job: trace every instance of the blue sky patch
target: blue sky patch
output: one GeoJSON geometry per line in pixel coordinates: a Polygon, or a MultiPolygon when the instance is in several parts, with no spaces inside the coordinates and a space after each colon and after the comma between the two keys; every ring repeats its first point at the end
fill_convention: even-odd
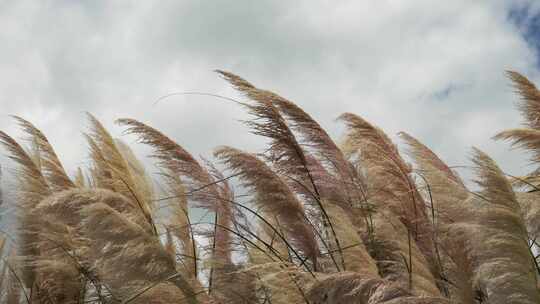
{"type": "Polygon", "coordinates": [[[530,5],[524,5],[511,8],[508,14],[508,19],[517,26],[526,42],[528,43],[531,48],[533,48],[536,53],[536,63],[538,68],[540,68],[540,11],[533,11],[530,5]]]}
{"type": "Polygon", "coordinates": [[[465,90],[471,87],[472,85],[473,84],[461,83],[449,83],[449,84],[439,89],[428,95],[428,98],[432,99],[436,101],[442,101],[446,100],[452,96],[454,94],[460,91],[465,90]]]}

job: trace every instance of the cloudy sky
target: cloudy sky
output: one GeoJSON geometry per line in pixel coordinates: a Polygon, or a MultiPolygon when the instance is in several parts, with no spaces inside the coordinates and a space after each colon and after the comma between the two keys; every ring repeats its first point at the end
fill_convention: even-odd
{"type": "MultiPolygon", "coordinates": [[[[88,127],[84,112],[91,112],[119,137],[122,129],[112,123],[115,119],[125,117],[136,118],[163,131],[195,154],[209,155],[214,147],[226,144],[254,151],[261,149],[263,141],[249,134],[238,120],[248,117],[241,108],[214,98],[198,96],[174,96],[154,105],[155,100],[168,93],[191,91],[214,93],[234,97],[238,96],[212,70],[225,69],[242,76],[260,87],[270,89],[294,101],[315,117],[334,137],[339,138],[343,128],[334,119],[343,112],[354,112],[381,127],[389,134],[406,131],[423,141],[451,165],[467,165],[471,146],[475,145],[491,154],[506,171],[517,174],[525,171],[526,159],[517,151],[509,151],[506,143],[492,142],[489,138],[502,129],[519,126],[520,119],[515,107],[516,98],[504,74],[505,69],[517,70],[540,84],[540,5],[534,1],[404,1],[398,0],[344,1],[26,1],[0,1],[0,128],[15,136],[20,136],[8,114],[19,115],[31,121],[46,133],[70,172],[88,163],[87,147],[81,135],[88,127]]],[[[143,154],[149,152],[138,145],[136,150],[143,154]]],[[[123,137],[130,144],[134,138],[123,137]]]]}

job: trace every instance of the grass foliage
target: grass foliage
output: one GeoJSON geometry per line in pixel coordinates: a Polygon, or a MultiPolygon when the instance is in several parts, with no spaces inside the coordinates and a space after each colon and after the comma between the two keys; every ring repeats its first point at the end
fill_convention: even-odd
{"type": "MultiPolygon", "coordinates": [[[[46,137],[38,128],[22,118],[14,117],[30,143],[27,148],[0,130],[0,142],[15,165],[16,197],[7,203],[16,209],[18,222],[0,238],[0,302],[12,304],[155,303],[241,303],[279,304],[360,303],[370,304],[413,303],[540,303],[538,238],[540,233],[540,166],[523,177],[507,176],[487,154],[474,148],[471,157],[477,188],[472,192],[459,176],[427,147],[409,134],[401,133],[402,150],[381,129],[356,114],[344,113],[338,118],[346,127],[344,138],[338,145],[310,115],[288,99],[259,88],[231,72],[217,72],[246,98],[237,104],[246,109],[250,118],[244,122],[252,132],[269,140],[266,151],[256,154],[225,146],[216,148],[213,162],[193,156],[173,139],[136,119],[118,119],[118,124],[150,148],[159,173],[152,178],[127,144],[113,138],[96,118],[88,114],[90,129],[86,136],[91,164],[86,168],[78,168],[76,176],[69,176],[46,137]],[[211,220],[196,223],[189,213],[195,207],[210,213],[211,220]],[[235,193],[233,184],[243,193],[235,193]]],[[[540,91],[520,73],[507,72],[520,97],[519,108],[525,120],[524,128],[504,131],[494,137],[530,152],[533,166],[540,163],[540,91]]]]}

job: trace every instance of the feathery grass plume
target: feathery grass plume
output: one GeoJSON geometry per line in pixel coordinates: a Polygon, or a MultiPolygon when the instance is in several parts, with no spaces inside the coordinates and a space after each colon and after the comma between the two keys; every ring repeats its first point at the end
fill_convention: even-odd
{"type": "Polygon", "coordinates": [[[530,128],[535,129],[540,129],[540,92],[533,83],[529,81],[526,77],[517,72],[513,71],[507,71],[506,73],[508,77],[513,83],[514,89],[515,87],[517,93],[521,96],[521,101],[518,105],[518,107],[524,117],[526,121],[526,125],[530,128]]]}
{"type": "Polygon", "coordinates": [[[254,118],[244,122],[251,130],[253,134],[262,136],[270,139],[269,147],[265,156],[271,161],[279,173],[294,179],[300,183],[314,195],[319,196],[318,190],[309,170],[305,154],[287,123],[273,103],[275,99],[282,98],[274,93],[256,88],[251,84],[245,80],[234,74],[222,71],[216,71],[221,75],[238,90],[254,101],[256,104],[242,104],[254,118]]]}
{"type": "MultiPolygon", "coordinates": [[[[74,265],[73,261],[69,261],[65,254],[62,256],[54,253],[43,258],[39,258],[36,262],[37,268],[39,273],[44,275],[40,276],[38,295],[39,301],[46,303],[50,301],[54,303],[71,304],[76,304],[81,302],[81,290],[85,288],[81,280],[82,276],[78,268],[74,265]]],[[[49,254],[49,252],[45,250],[44,254],[49,254]]]]}
{"type": "MultiPolygon", "coordinates": [[[[22,227],[22,234],[33,234],[34,242],[31,246],[38,248],[39,254],[28,257],[25,263],[34,269],[36,279],[30,291],[36,301],[62,303],[66,304],[77,303],[81,300],[81,290],[85,289],[85,284],[82,280],[79,269],[66,254],[67,248],[50,237],[58,232],[65,233],[65,227],[56,223],[46,223],[41,221],[41,214],[36,212],[37,206],[32,209],[28,208],[23,211],[22,219],[29,219],[32,223],[31,227],[22,227]]],[[[52,148],[43,134],[26,120],[16,117],[25,132],[31,135],[31,158],[42,173],[52,192],[75,187],[67,176],[52,148]]],[[[26,225],[30,221],[21,221],[26,225]]]]}
{"type": "Polygon", "coordinates": [[[374,206],[389,208],[406,226],[411,233],[420,250],[425,256],[433,273],[438,276],[438,264],[433,250],[434,246],[432,238],[432,227],[426,212],[426,203],[416,187],[415,181],[411,178],[412,168],[402,158],[397,148],[383,131],[355,114],[345,113],[338,118],[345,123],[347,128],[347,138],[348,144],[351,149],[350,154],[356,153],[361,166],[367,177],[367,194],[370,201],[374,206]]]}
{"type": "Polygon", "coordinates": [[[91,156],[94,168],[94,179],[97,186],[112,190],[119,193],[132,200],[137,204],[147,220],[152,226],[155,233],[157,233],[152,219],[150,201],[145,200],[145,196],[143,191],[144,187],[140,187],[127,161],[120,151],[113,138],[99,121],[91,114],[87,113],[91,126],[91,131],[86,136],[90,146],[91,156]]]}
{"type": "Polygon", "coordinates": [[[260,248],[252,248],[250,255],[250,260],[251,264],[262,264],[275,261],[291,261],[294,256],[290,249],[286,239],[282,239],[280,236],[286,237],[284,228],[282,226],[276,215],[269,213],[264,210],[260,210],[261,216],[265,218],[266,223],[259,222],[257,237],[257,244],[260,248]]]}
{"type": "Polygon", "coordinates": [[[209,172],[186,150],[171,139],[159,131],[143,123],[133,119],[118,119],[117,123],[127,128],[124,133],[137,135],[141,143],[146,144],[153,148],[154,152],[151,156],[158,160],[158,166],[165,169],[181,178],[187,192],[190,193],[189,198],[198,203],[200,207],[214,211],[220,206],[219,195],[215,182],[209,172]]]}
{"type": "Polygon", "coordinates": [[[125,300],[132,304],[145,304],[149,303],[154,304],[166,304],[175,303],[182,304],[189,303],[181,291],[177,287],[170,283],[164,282],[166,283],[160,283],[154,286],[150,289],[146,291],[142,290],[140,294],[136,293],[129,299],[125,300]]]}
{"type": "Polygon", "coordinates": [[[264,211],[274,215],[284,229],[286,237],[290,239],[296,248],[298,248],[313,264],[316,268],[319,249],[312,227],[306,222],[304,209],[295,196],[288,187],[286,183],[261,160],[255,156],[230,147],[223,147],[216,150],[213,154],[217,157],[232,171],[239,174],[244,186],[251,190],[256,197],[254,201],[264,211]]]}
{"type": "Polygon", "coordinates": [[[40,156],[40,166],[42,170],[42,173],[53,191],[59,191],[75,187],[75,185],[68,176],[53,148],[44,134],[30,122],[18,116],[13,116],[25,133],[29,135],[31,140],[35,144],[40,156]]]}
{"type": "MultiPolygon", "coordinates": [[[[291,129],[301,134],[300,142],[303,146],[307,146],[314,151],[319,161],[323,164],[325,169],[329,170],[328,174],[324,174],[324,179],[318,187],[323,199],[336,198],[336,195],[326,196],[321,189],[323,187],[329,188],[330,185],[334,188],[332,192],[335,194],[339,191],[340,198],[334,202],[341,202],[340,206],[344,209],[357,217],[366,217],[370,210],[365,210],[359,213],[356,207],[361,206],[361,209],[365,209],[365,204],[368,204],[365,189],[365,182],[363,178],[347,159],[343,153],[323,128],[307,113],[294,103],[284,98],[276,98],[272,101],[276,106],[291,123],[291,129]],[[350,206],[354,208],[346,208],[350,206]]],[[[314,168],[309,168],[316,182],[319,180],[314,168]]]]}
{"type": "Polygon", "coordinates": [[[243,270],[245,273],[256,275],[261,279],[256,282],[261,285],[258,289],[262,291],[259,295],[261,303],[285,304],[292,303],[301,303],[310,304],[306,294],[309,286],[315,282],[315,278],[299,268],[295,265],[284,262],[271,262],[250,266],[243,270]]]}
{"type": "Polygon", "coordinates": [[[118,119],[117,123],[127,127],[124,133],[137,135],[141,143],[149,145],[155,150],[151,156],[158,160],[158,166],[167,170],[169,175],[175,175],[181,178],[190,199],[198,203],[200,207],[214,211],[222,205],[217,188],[216,183],[207,169],[202,166],[189,152],[175,142],[159,131],[143,123],[133,119],[118,119]]]}
{"type": "Polygon", "coordinates": [[[118,297],[123,298],[138,289],[155,282],[163,280],[175,272],[174,262],[171,257],[164,249],[158,239],[149,234],[138,225],[108,206],[102,203],[93,203],[82,208],[80,212],[82,219],[81,226],[83,235],[89,242],[87,255],[99,277],[116,293],[118,297]]]}
{"type": "MultiPolygon", "coordinates": [[[[346,113],[340,117],[347,125],[347,140],[341,152],[319,124],[295,104],[273,93],[257,88],[233,73],[218,72],[253,102],[245,104],[253,118],[246,122],[253,132],[270,139],[270,149],[259,156],[227,147],[217,149],[214,154],[233,174],[227,177],[207,160],[198,161],[179,145],[155,129],[132,119],[123,119],[118,122],[153,148],[167,197],[155,199],[152,181],[130,148],[112,137],[91,115],[92,132],[87,136],[92,158],[88,181],[81,169],[72,183],[47,139],[35,126],[16,116],[17,121],[31,138],[31,147],[27,151],[5,133],[0,132],[0,141],[17,165],[17,209],[21,224],[10,255],[3,252],[4,239],[0,237],[0,302],[17,304],[146,303],[304,303],[429,304],[540,303],[540,269],[533,253],[539,247],[540,217],[539,198],[540,168],[522,178],[513,178],[533,190],[526,193],[514,193],[508,179],[488,156],[474,149],[473,161],[477,168],[479,192],[469,192],[458,176],[432,151],[410,135],[402,133],[416,166],[415,170],[403,160],[397,148],[383,131],[355,115],[346,113]],[[213,234],[208,227],[213,223],[191,223],[187,212],[192,203],[216,214],[213,234]],[[228,179],[236,176],[247,191],[248,205],[239,204],[228,179]],[[212,254],[199,254],[192,227],[199,225],[209,239],[201,242],[212,254]],[[163,235],[159,235],[153,219],[157,215],[156,201],[168,201],[159,215],[165,214],[163,235]],[[212,268],[199,280],[197,276],[199,262],[212,268]],[[14,255],[15,248],[23,258],[14,255]]],[[[524,100],[521,108],[529,128],[506,131],[497,136],[532,152],[534,163],[540,160],[540,94],[534,85],[518,73],[508,72],[524,100]]]]}
{"type": "Polygon", "coordinates": [[[338,176],[343,188],[345,188],[348,195],[357,200],[365,200],[364,195],[354,192],[362,192],[363,182],[361,177],[346,159],[343,153],[323,128],[307,113],[298,106],[292,102],[283,98],[276,98],[272,100],[274,104],[290,122],[292,120],[291,129],[301,134],[301,138],[300,143],[304,146],[308,146],[312,149],[319,155],[319,159],[333,174],[338,176]]]}
{"type": "Polygon", "coordinates": [[[540,194],[537,192],[517,192],[515,193],[518,204],[519,203],[523,218],[524,218],[528,234],[530,240],[533,240],[540,243],[540,204],[538,203],[540,200],[540,194]]]}
{"type": "MultiPolygon", "coordinates": [[[[268,160],[272,163],[274,169],[281,175],[285,177],[288,184],[306,198],[308,202],[320,210],[322,217],[313,219],[321,222],[323,226],[327,226],[332,233],[332,237],[336,243],[338,243],[333,226],[328,217],[321,202],[322,198],[315,179],[310,169],[310,165],[308,161],[308,157],[284,118],[274,104],[280,100],[285,100],[276,94],[269,91],[259,89],[240,77],[231,73],[217,70],[217,72],[237,89],[256,103],[252,104],[242,104],[253,118],[244,122],[251,130],[253,134],[265,137],[270,139],[269,146],[264,156],[268,160]]],[[[350,202],[338,202],[334,201],[331,203],[340,203],[346,210],[350,210],[350,202]]],[[[331,252],[334,248],[326,248],[331,252]]],[[[325,246],[327,244],[322,240],[325,246]]],[[[342,187],[335,187],[339,189],[342,187]]]]}
{"type": "Polygon", "coordinates": [[[481,188],[480,196],[485,207],[481,209],[481,215],[476,219],[481,226],[480,233],[476,234],[474,253],[476,262],[476,277],[477,285],[483,289],[489,303],[540,303],[540,295],[537,288],[537,277],[528,243],[527,232],[520,208],[510,184],[502,172],[491,158],[478,149],[474,149],[472,161],[478,167],[476,171],[478,177],[475,181],[481,188]]]}
{"type": "MultiPolygon", "coordinates": [[[[180,247],[179,249],[176,242],[174,243],[176,254],[176,270],[187,278],[195,290],[203,290],[201,283],[197,278],[198,264],[200,257],[198,253],[197,246],[188,212],[187,196],[185,194],[185,189],[180,178],[176,175],[170,175],[163,172],[161,173],[165,178],[166,192],[171,198],[172,202],[169,207],[168,223],[166,224],[166,228],[175,238],[179,243],[180,247]]],[[[207,295],[202,293],[198,295],[202,302],[208,302],[207,295]]],[[[185,301],[185,297],[182,297],[183,301],[185,301]]]]}
{"type": "Polygon", "coordinates": [[[334,228],[343,253],[343,263],[348,271],[352,271],[368,277],[379,277],[378,270],[375,262],[368,253],[360,236],[344,210],[336,205],[324,203],[330,219],[334,224],[334,228]]]}
{"type": "MultiPolygon", "coordinates": [[[[93,257],[88,256],[92,248],[88,238],[82,230],[81,223],[85,219],[81,214],[82,209],[98,202],[109,207],[129,221],[134,223],[148,234],[152,231],[150,225],[140,211],[139,207],[132,201],[117,193],[102,189],[87,189],[75,188],[73,189],[55,193],[42,200],[32,213],[32,217],[39,219],[40,230],[38,236],[40,241],[41,255],[34,262],[39,272],[47,274],[48,278],[43,282],[48,284],[45,290],[49,292],[46,297],[62,296],[78,290],[84,289],[84,284],[75,289],[74,283],[88,281],[98,288],[102,286],[93,268],[93,257]],[[58,293],[50,293],[57,289],[58,293]]],[[[99,225],[91,228],[98,230],[99,225]]],[[[71,294],[76,298],[77,294],[71,294]]]]}
{"type": "MultiPolygon", "coordinates": [[[[502,140],[509,141],[512,146],[524,149],[532,154],[531,162],[538,165],[540,161],[540,93],[534,84],[528,80],[525,76],[513,71],[507,71],[507,75],[513,83],[516,92],[521,98],[520,103],[518,103],[518,107],[525,120],[525,124],[526,128],[522,128],[506,130],[499,133],[493,137],[496,140],[502,140]]],[[[540,183],[538,176],[540,171],[540,167],[537,168],[517,184],[537,187],[540,183]]]]}
{"type": "MultiPolygon", "coordinates": [[[[263,286],[261,276],[257,273],[253,273],[246,270],[249,265],[263,264],[274,261],[274,252],[279,256],[279,251],[276,247],[276,243],[283,244],[281,253],[283,258],[277,258],[277,260],[286,260],[288,251],[283,241],[277,241],[275,236],[264,241],[265,236],[270,235],[266,232],[271,229],[267,225],[258,228],[265,228],[264,233],[256,233],[256,228],[252,227],[253,222],[236,203],[233,207],[233,219],[234,235],[237,240],[236,246],[242,250],[239,256],[245,258],[245,261],[232,265],[229,269],[225,269],[227,274],[226,280],[229,280],[226,287],[229,294],[228,299],[235,303],[259,303],[258,298],[269,299],[267,288],[263,286]],[[251,236],[255,236],[255,242],[251,236]],[[268,243],[270,247],[263,245],[268,243]]],[[[280,227],[276,224],[270,224],[274,227],[280,227]]],[[[231,187],[227,185],[227,188],[231,187]]]]}
{"type": "Polygon", "coordinates": [[[15,140],[5,133],[0,130],[0,143],[5,147],[9,154],[9,158],[16,162],[19,166],[15,176],[17,179],[17,200],[18,216],[20,221],[19,238],[18,244],[19,248],[18,252],[25,258],[23,270],[23,280],[27,288],[32,288],[35,278],[35,273],[33,268],[30,264],[31,260],[39,255],[39,250],[36,246],[37,239],[35,234],[40,228],[37,224],[36,219],[30,215],[31,211],[36,207],[40,200],[50,194],[50,190],[42,173],[28,154],[15,140]]]}
{"type": "Polygon", "coordinates": [[[22,205],[24,207],[33,207],[44,197],[51,193],[45,179],[40,170],[26,151],[12,138],[4,132],[0,131],[0,143],[5,147],[9,154],[9,158],[16,162],[19,166],[16,176],[18,181],[20,196],[18,200],[22,205]]]}
{"type": "MultiPolygon", "coordinates": [[[[349,202],[347,195],[343,188],[344,183],[336,183],[337,179],[331,174],[326,169],[318,160],[310,155],[305,155],[309,165],[309,169],[315,181],[321,197],[320,203],[323,208],[314,208],[307,203],[306,210],[310,218],[320,218],[328,220],[313,221],[321,223],[320,232],[322,242],[326,250],[330,252],[329,257],[336,267],[340,265],[343,270],[348,270],[345,254],[342,248],[347,246],[341,243],[343,236],[338,236],[341,232],[337,231],[343,229],[343,223],[338,223],[342,221],[346,222],[352,226],[347,228],[352,234],[359,227],[367,227],[367,234],[372,234],[372,217],[373,209],[368,207],[369,205],[365,200],[359,204],[361,208],[357,208],[358,204],[351,206],[348,204],[340,204],[335,202],[349,202]],[[346,219],[340,217],[332,216],[326,208],[332,208],[336,212],[342,212],[346,219]],[[340,229],[336,226],[342,226],[340,229]],[[332,226],[328,225],[332,222],[332,226]]],[[[331,264],[326,264],[325,269],[330,271],[331,264]]],[[[299,186],[294,183],[290,187],[294,189],[299,186]]],[[[305,200],[309,193],[304,193],[303,196],[305,200]]],[[[303,194],[302,188],[296,191],[303,194]]],[[[342,242],[349,242],[346,239],[342,242]]]]}
{"type": "Polygon", "coordinates": [[[373,217],[374,233],[370,242],[369,250],[371,255],[377,262],[379,273],[383,279],[393,282],[401,288],[407,290],[411,293],[418,296],[440,296],[440,292],[437,285],[429,264],[419,248],[412,238],[412,234],[408,229],[393,213],[383,210],[379,210],[373,217]]]}
{"type": "Polygon", "coordinates": [[[154,208],[154,191],[152,179],[150,177],[147,173],[141,161],[137,158],[132,150],[129,146],[119,139],[115,139],[115,143],[119,151],[123,157],[126,161],[130,170],[132,177],[137,188],[137,192],[142,196],[142,200],[146,202],[151,214],[154,208]]]}
{"type": "MultiPolygon", "coordinates": [[[[271,301],[273,291],[274,292],[280,293],[279,284],[284,284],[273,280],[268,280],[270,274],[274,279],[281,276],[275,273],[286,271],[280,275],[288,274],[282,278],[290,285],[285,284],[286,288],[294,288],[291,293],[288,289],[286,293],[295,296],[301,296],[304,292],[302,288],[294,277],[291,272],[292,269],[288,262],[289,258],[289,250],[286,243],[277,236],[276,232],[269,227],[270,225],[283,234],[276,217],[271,215],[266,219],[268,225],[260,225],[255,233],[251,232],[250,226],[245,226],[235,222],[235,229],[241,235],[244,231],[255,237],[256,241],[241,238],[245,251],[247,257],[247,261],[242,268],[234,273],[241,278],[240,284],[246,285],[241,290],[245,299],[254,299],[250,303],[254,302],[258,303],[262,303],[271,301]]],[[[285,301],[282,296],[278,296],[278,300],[285,301]]]]}
{"type": "Polygon", "coordinates": [[[340,272],[333,274],[324,276],[318,281],[310,286],[307,296],[310,302],[310,303],[347,304],[362,304],[373,303],[369,301],[377,288],[384,283],[380,278],[367,276],[354,272],[340,272]]]}
{"type": "Polygon", "coordinates": [[[219,200],[217,220],[215,229],[214,242],[215,245],[214,254],[216,258],[214,262],[218,264],[218,267],[229,267],[232,263],[232,237],[230,231],[226,229],[232,229],[233,215],[233,210],[234,194],[226,178],[210,161],[203,159],[207,169],[208,173],[212,176],[212,180],[221,182],[215,184],[215,190],[217,191],[219,200]]]}
{"type": "Polygon", "coordinates": [[[341,272],[324,276],[321,280],[312,285],[308,293],[308,297],[312,303],[345,304],[366,304],[389,303],[447,303],[445,302],[430,302],[437,300],[443,300],[439,298],[419,297],[415,297],[405,290],[390,282],[382,280],[379,278],[367,277],[355,272],[341,272]]]}
{"type": "Polygon", "coordinates": [[[355,114],[343,113],[338,119],[344,122],[347,128],[347,140],[352,150],[350,152],[359,154],[360,161],[367,172],[371,191],[368,196],[386,204],[398,215],[414,234],[417,239],[425,238],[424,231],[427,218],[424,202],[418,193],[414,182],[409,175],[412,171],[410,166],[401,158],[397,148],[383,131],[355,114]]]}
{"type": "MultiPolygon", "coordinates": [[[[473,208],[467,208],[468,214],[461,218],[456,219],[456,222],[449,224],[442,229],[441,236],[441,260],[444,270],[445,277],[441,283],[447,288],[443,290],[447,297],[459,303],[477,303],[477,300],[481,297],[482,293],[475,284],[475,265],[476,261],[473,253],[475,234],[479,232],[481,228],[478,224],[474,223],[473,217],[478,215],[478,211],[473,208]]],[[[471,195],[466,201],[464,205],[470,204],[477,199],[471,195]]]]}
{"type": "MultiPolygon", "coordinates": [[[[134,134],[138,136],[140,141],[154,148],[154,153],[152,156],[158,160],[158,165],[167,171],[165,176],[175,177],[179,177],[187,192],[189,192],[189,198],[201,207],[214,212],[217,216],[217,223],[214,235],[214,249],[212,253],[212,261],[217,266],[232,265],[230,245],[231,241],[230,230],[232,227],[232,215],[230,203],[231,198],[224,196],[228,193],[222,192],[217,184],[218,182],[207,169],[203,166],[188,152],[182,147],[172,140],[157,130],[138,121],[131,119],[119,119],[116,123],[128,127],[125,132],[129,134],[134,134]]],[[[174,179],[169,182],[175,183],[180,181],[174,179]]]]}
{"type": "Polygon", "coordinates": [[[438,283],[449,293],[451,298],[457,298],[462,303],[474,303],[474,295],[472,281],[473,276],[472,263],[467,247],[467,241],[470,237],[468,231],[464,231],[462,223],[471,222],[475,214],[467,200],[470,194],[458,175],[454,172],[432,151],[416,139],[405,132],[401,132],[400,136],[404,139],[409,149],[408,153],[414,160],[417,166],[417,170],[424,180],[426,196],[430,198],[431,219],[433,227],[434,248],[441,268],[439,272],[443,276],[438,283]]]}
{"type": "MultiPolygon", "coordinates": [[[[274,93],[264,90],[259,89],[240,77],[229,72],[221,71],[217,70],[220,74],[238,90],[244,93],[250,98],[262,104],[268,103],[275,107],[281,115],[276,115],[275,109],[269,109],[269,113],[263,116],[256,112],[262,112],[253,106],[248,106],[249,109],[255,113],[257,117],[265,118],[273,124],[270,128],[274,126],[284,129],[281,133],[286,135],[283,139],[289,139],[286,137],[293,137],[291,143],[283,145],[297,153],[300,151],[305,154],[300,146],[304,147],[308,147],[316,152],[321,162],[330,169],[332,173],[339,176],[341,181],[341,188],[346,188],[349,195],[353,186],[362,186],[356,171],[352,169],[342,152],[326,132],[313,118],[294,103],[274,93]],[[294,136],[292,130],[300,134],[299,138],[294,136]],[[291,124],[286,123],[287,119],[291,124]]],[[[275,141],[280,140],[278,130],[273,134],[267,131],[263,134],[259,134],[268,137],[275,141]]],[[[306,161],[302,159],[303,155],[299,155],[300,160],[309,173],[309,166],[306,165],[306,161]]],[[[263,124],[256,124],[259,128],[263,124]]]]}
{"type": "Polygon", "coordinates": [[[418,168],[417,172],[424,180],[426,184],[424,189],[430,199],[431,216],[436,218],[431,219],[434,226],[438,225],[435,221],[445,224],[450,223],[466,215],[466,206],[464,202],[470,194],[459,176],[448,167],[435,153],[425,146],[419,141],[405,132],[401,132],[400,135],[405,141],[408,146],[408,153],[414,160],[418,168]]]}
{"type": "Polygon", "coordinates": [[[429,304],[450,304],[451,302],[446,299],[440,297],[420,296],[415,296],[391,282],[383,280],[379,278],[367,277],[355,272],[341,272],[323,276],[319,281],[313,284],[308,291],[307,296],[311,303],[317,304],[321,303],[330,304],[390,304],[404,303],[429,304]]]}
{"type": "MultiPolygon", "coordinates": [[[[159,238],[151,233],[150,226],[136,205],[132,201],[117,193],[103,189],[76,189],[57,193],[46,199],[40,204],[38,210],[42,214],[43,222],[50,223],[57,223],[68,234],[64,237],[70,241],[78,242],[75,246],[65,245],[73,249],[72,254],[80,256],[82,260],[80,264],[102,284],[107,287],[115,298],[129,298],[141,290],[158,283],[164,283],[168,281],[180,288],[189,303],[207,302],[205,293],[199,293],[203,290],[197,282],[190,281],[176,272],[174,260],[160,242],[159,238]],[[198,293],[197,297],[193,297],[194,293],[198,293]]],[[[48,235],[54,229],[52,225],[48,225],[48,235]]]]}
{"type": "Polygon", "coordinates": [[[180,249],[179,249],[182,267],[187,274],[192,277],[197,277],[197,261],[198,257],[194,238],[188,211],[188,205],[187,198],[185,194],[185,189],[179,177],[175,175],[168,175],[164,173],[166,176],[165,181],[167,186],[166,193],[172,197],[171,200],[173,201],[170,205],[171,214],[169,217],[169,228],[171,232],[180,243],[180,249]]]}
{"type": "Polygon", "coordinates": [[[254,118],[244,122],[251,130],[253,134],[259,135],[270,139],[268,151],[266,156],[274,165],[280,173],[294,178],[300,182],[314,194],[318,196],[318,191],[310,174],[304,152],[293,133],[289,128],[285,120],[273,104],[273,100],[278,96],[271,92],[258,89],[237,76],[226,72],[218,71],[222,76],[241,92],[245,94],[251,99],[255,101],[255,104],[243,104],[254,118]]]}
{"type": "MultiPolygon", "coordinates": [[[[72,226],[78,238],[85,243],[85,248],[80,251],[87,263],[105,285],[110,287],[116,297],[125,297],[150,284],[163,281],[170,281],[176,285],[187,295],[191,295],[195,293],[188,282],[176,274],[173,260],[156,237],[143,227],[151,225],[135,209],[132,202],[124,197],[107,190],[74,190],[60,193],[43,202],[43,207],[49,215],[56,215],[58,221],[62,221],[68,227],[72,226]],[[65,205],[66,201],[71,202],[69,210],[54,207],[65,205]],[[73,217],[65,216],[73,213],[73,217]],[[169,278],[175,274],[174,280],[169,278]],[[131,220],[139,217],[138,221],[131,220]]],[[[189,303],[197,303],[195,298],[189,303]]]]}
{"type": "Polygon", "coordinates": [[[42,161],[41,152],[38,145],[37,141],[34,138],[30,138],[29,145],[27,148],[27,152],[30,157],[36,166],[42,173],[43,175],[42,161]]]}
{"type": "Polygon", "coordinates": [[[79,254],[79,250],[81,243],[73,234],[65,224],[59,219],[50,220],[49,214],[41,214],[39,206],[32,213],[33,217],[39,218],[38,222],[41,229],[37,234],[38,246],[40,249],[40,255],[33,260],[32,264],[35,268],[38,275],[38,284],[35,291],[40,299],[45,302],[52,301],[56,303],[78,303],[81,299],[81,291],[85,289],[86,281],[83,274],[84,270],[79,254]]]}
{"type": "Polygon", "coordinates": [[[455,303],[451,301],[444,298],[436,297],[415,297],[417,296],[402,297],[392,298],[393,294],[391,292],[390,294],[390,300],[384,300],[381,302],[374,301],[374,303],[395,304],[451,304],[455,303]]]}
{"type": "Polygon", "coordinates": [[[249,275],[242,271],[242,267],[237,266],[232,263],[232,254],[235,249],[234,243],[243,241],[230,232],[233,227],[238,232],[238,224],[236,221],[234,210],[235,196],[233,190],[224,174],[210,161],[203,159],[209,172],[215,181],[222,181],[216,185],[221,201],[220,213],[215,219],[215,232],[213,242],[213,250],[215,258],[213,260],[214,265],[212,273],[212,293],[216,301],[235,303],[249,302],[254,296],[253,276],[249,275]]]}
{"type": "Polygon", "coordinates": [[[139,208],[136,203],[122,195],[107,189],[88,189],[74,189],[55,193],[47,197],[41,201],[35,210],[35,214],[41,214],[43,221],[49,221],[54,224],[56,221],[60,225],[64,225],[68,231],[76,230],[82,219],[80,212],[81,209],[89,204],[99,202],[110,207],[131,221],[135,223],[150,234],[150,225],[141,213],[139,208]]]}
{"type": "Polygon", "coordinates": [[[415,138],[405,132],[399,132],[400,137],[404,139],[408,145],[410,149],[409,153],[414,159],[416,163],[420,168],[421,172],[425,174],[426,177],[433,173],[434,169],[436,169],[435,175],[437,172],[444,173],[446,178],[454,182],[459,185],[464,186],[463,182],[460,177],[441,160],[436,154],[423,144],[415,138]]]}
{"type": "Polygon", "coordinates": [[[503,131],[492,137],[496,140],[501,140],[510,141],[512,146],[524,149],[532,154],[531,161],[536,164],[540,164],[540,130],[534,129],[529,129],[524,128],[520,129],[512,129],[503,131]]]}

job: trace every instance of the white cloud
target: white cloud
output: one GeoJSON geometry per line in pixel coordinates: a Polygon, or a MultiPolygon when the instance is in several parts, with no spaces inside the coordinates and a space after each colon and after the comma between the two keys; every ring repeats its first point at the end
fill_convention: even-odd
{"type": "MultiPolygon", "coordinates": [[[[262,147],[262,141],[249,134],[236,120],[247,118],[243,110],[214,98],[193,96],[172,97],[155,106],[152,101],[169,92],[190,91],[212,92],[230,96],[237,96],[212,70],[218,68],[230,70],[265,88],[271,89],[295,101],[315,117],[337,138],[343,128],[333,121],[343,111],[355,112],[380,126],[390,134],[404,130],[424,141],[451,164],[466,164],[470,146],[475,145],[489,153],[509,172],[523,172],[523,154],[507,151],[507,144],[491,142],[490,137],[500,130],[519,125],[519,116],[514,106],[515,97],[504,75],[505,69],[516,69],[540,81],[535,63],[536,55],[507,17],[510,6],[526,2],[484,1],[339,1],[297,1],[295,2],[253,1],[168,1],[144,2],[139,6],[124,2],[20,1],[1,4],[0,15],[0,104],[1,114],[18,114],[32,121],[46,133],[71,172],[86,161],[86,146],[80,134],[85,130],[84,111],[91,111],[117,136],[122,130],[112,124],[115,118],[132,117],[151,124],[175,139],[195,154],[210,152],[213,147],[225,144],[253,150],[262,147]]],[[[0,128],[13,132],[13,122],[7,118],[0,121],[0,128]]]]}

